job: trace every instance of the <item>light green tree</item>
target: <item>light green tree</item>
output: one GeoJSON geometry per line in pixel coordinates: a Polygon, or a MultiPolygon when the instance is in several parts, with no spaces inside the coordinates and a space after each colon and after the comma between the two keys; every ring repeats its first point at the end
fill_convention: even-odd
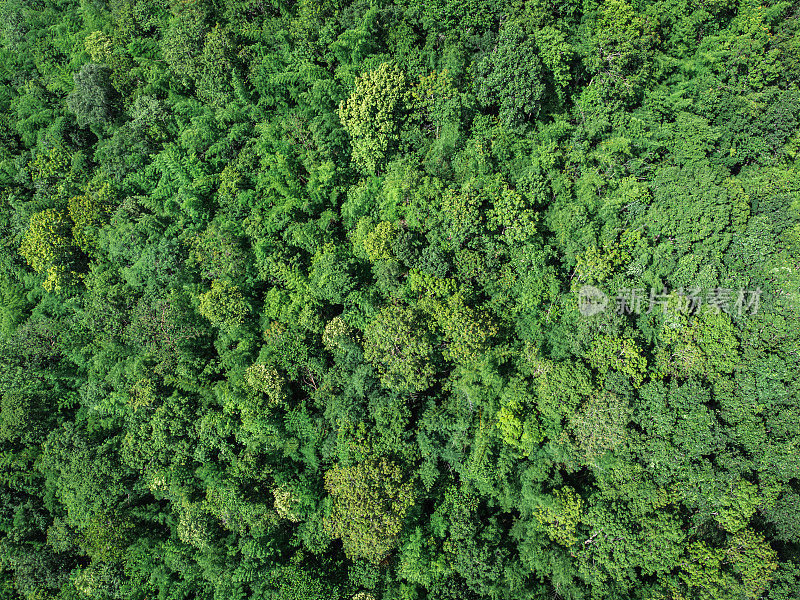
{"type": "Polygon", "coordinates": [[[383,167],[390,152],[397,144],[404,114],[411,103],[411,96],[404,72],[395,65],[383,63],[376,70],[364,74],[356,80],[355,87],[348,99],[340,104],[338,114],[342,123],[352,138],[352,153],[354,161],[360,168],[369,173],[376,173],[383,167]]]}
{"type": "Polygon", "coordinates": [[[583,508],[583,501],[573,488],[568,486],[554,491],[552,501],[547,505],[538,508],[534,514],[535,518],[544,529],[549,538],[557,543],[566,547],[572,546],[578,542],[576,530],[580,521],[583,508]]]}
{"type": "Polygon", "coordinates": [[[434,342],[430,325],[421,313],[408,308],[392,305],[386,307],[369,323],[365,332],[365,357],[374,364],[381,374],[381,380],[384,385],[394,390],[415,392],[427,389],[433,382],[436,371],[434,342]]]}
{"type": "Polygon", "coordinates": [[[327,533],[335,538],[341,538],[345,552],[351,559],[362,558],[377,564],[398,545],[404,517],[414,502],[413,482],[405,481],[404,472],[399,465],[382,457],[347,467],[336,465],[325,474],[325,488],[331,496],[332,503],[330,513],[325,517],[324,524],[327,533]]]}
{"type": "Polygon", "coordinates": [[[250,311],[250,306],[243,296],[240,288],[223,280],[213,280],[210,290],[200,296],[198,308],[198,312],[205,317],[215,326],[225,324],[233,326],[239,326],[243,324],[246,316],[250,311]]]}
{"type": "Polygon", "coordinates": [[[67,263],[71,255],[72,248],[69,221],[63,212],[55,209],[48,209],[35,214],[31,218],[25,235],[19,250],[20,254],[36,272],[47,275],[42,287],[49,291],[57,291],[68,282],[70,273],[67,263]]]}

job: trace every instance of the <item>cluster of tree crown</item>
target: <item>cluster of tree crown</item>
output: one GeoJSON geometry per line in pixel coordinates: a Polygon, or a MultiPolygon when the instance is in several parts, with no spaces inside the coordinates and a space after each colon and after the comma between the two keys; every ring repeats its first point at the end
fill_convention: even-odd
{"type": "Polygon", "coordinates": [[[795,600],[800,597],[800,17],[796,1],[758,0],[0,0],[0,598],[11,600],[582,600],[795,600]],[[748,311],[719,309],[722,290],[760,291],[760,304],[748,311]],[[576,299],[585,285],[608,295],[606,310],[583,315],[576,299]],[[620,310],[623,290],[639,290],[644,310],[620,310]],[[685,289],[706,302],[695,311],[679,310],[685,289]],[[664,301],[647,307],[651,289],[664,301]]]}

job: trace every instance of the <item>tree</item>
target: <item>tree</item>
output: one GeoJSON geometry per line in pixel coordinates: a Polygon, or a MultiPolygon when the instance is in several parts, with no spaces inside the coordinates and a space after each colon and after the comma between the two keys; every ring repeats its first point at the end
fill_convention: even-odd
{"type": "Polygon", "coordinates": [[[607,98],[616,101],[626,101],[636,98],[642,85],[649,73],[649,62],[658,39],[651,15],[638,13],[626,0],[613,0],[603,4],[596,25],[594,44],[594,51],[587,62],[590,70],[600,75],[600,84],[607,98]]]}
{"type": "Polygon", "coordinates": [[[70,234],[70,224],[65,214],[57,209],[47,209],[32,216],[20,248],[19,253],[35,271],[46,276],[43,286],[47,291],[57,291],[70,281],[71,275],[70,265],[73,254],[72,240],[70,234]]]}
{"type": "Polygon", "coordinates": [[[352,156],[357,166],[368,173],[376,173],[383,168],[391,150],[396,149],[398,145],[400,132],[406,112],[410,108],[411,98],[404,72],[397,66],[389,63],[383,63],[375,70],[364,74],[356,80],[354,90],[346,101],[341,102],[338,113],[342,123],[352,140],[352,156]]]}
{"type": "Polygon", "coordinates": [[[244,324],[246,316],[250,313],[250,307],[247,301],[243,296],[239,287],[224,280],[213,280],[210,289],[199,297],[198,312],[216,326],[226,325],[235,327],[244,324]]]}
{"type": "Polygon", "coordinates": [[[114,119],[118,111],[118,93],[111,83],[111,71],[108,67],[92,62],[84,64],[74,76],[74,88],[67,99],[67,106],[76,116],[79,126],[84,127],[88,125],[101,126],[108,124],[114,119]]]}
{"type": "Polygon", "coordinates": [[[205,12],[201,3],[178,6],[177,14],[173,14],[167,26],[162,28],[162,33],[160,44],[164,59],[181,82],[188,84],[193,80],[199,77],[203,66],[201,60],[204,48],[205,37],[208,30],[205,12]]]}
{"type": "Polygon", "coordinates": [[[527,32],[521,22],[509,21],[502,26],[496,45],[477,67],[478,80],[477,99],[487,107],[498,107],[500,120],[508,127],[517,126],[536,117],[540,112],[545,90],[542,64],[534,37],[527,32]]]}
{"type": "Polygon", "coordinates": [[[437,371],[437,354],[430,324],[418,310],[393,305],[382,308],[368,325],[364,334],[365,357],[374,364],[380,373],[382,383],[391,389],[399,391],[422,391],[431,386],[437,371]]]}
{"type": "Polygon", "coordinates": [[[379,563],[398,545],[404,518],[409,509],[413,505],[415,496],[413,483],[408,480],[401,466],[382,457],[378,459],[372,458],[349,467],[336,465],[325,473],[325,488],[331,496],[331,512],[326,515],[324,525],[330,536],[342,539],[345,553],[352,559],[363,558],[375,564],[379,563]]]}
{"type": "Polygon", "coordinates": [[[570,421],[585,464],[595,464],[598,459],[604,452],[615,449],[624,443],[628,421],[630,417],[630,409],[625,399],[611,392],[604,391],[591,396],[580,411],[571,416],[570,421]]]}
{"type": "Polygon", "coordinates": [[[68,203],[68,210],[69,216],[74,225],[72,229],[72,236],[75,244],[79,247],[81,251],[88,255],[95,253],[99,243],[98,229],[105,225],[112,208],[115,203],[115,195],[108,182],[91,182],[84,194],[72,197],[68,203]]]}
{"type": "Polygon", "coordinates": [[[439,139],[444,127],[458,124],[461,110],[461,101],[460,94],[449,72],[445,69],[439,72],[435,71],[426,76],[421,75],[419,82],[412,88],[412,96],[418,108],[422,112],[423,128],[432,130],[436,139],[439,139]]]}
{"type": "Polygon", "coordinates": [[[695,542],[687,547],[687,558],[683,561],[681,577],[691,591],[700,599],[720,598],[731,599],[738,597],[754,600],[761,596],[777,566],[777,555],[761,535],[746,528],[733,536],[725,548],[714,548],[701,541],[695,542]]]}

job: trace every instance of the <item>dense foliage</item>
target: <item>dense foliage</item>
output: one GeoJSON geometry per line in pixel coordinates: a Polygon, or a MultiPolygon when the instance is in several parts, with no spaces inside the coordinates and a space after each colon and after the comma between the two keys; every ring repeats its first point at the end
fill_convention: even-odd
{"type": "Polygon", "coordinates": [[[800,11],[792,1],[720,0],[0,0],[0,243],[0,597],[20,600],[459,599],[797,600],[800,596],[800,11]],[[607,306],[578,304],[594,288],[607,295],[607,306]]]}

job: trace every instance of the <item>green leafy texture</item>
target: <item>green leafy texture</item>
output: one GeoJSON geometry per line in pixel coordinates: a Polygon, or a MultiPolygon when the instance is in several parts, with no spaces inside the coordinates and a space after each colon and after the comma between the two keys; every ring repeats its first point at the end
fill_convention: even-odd
{"type": "Polygon", "coordinates": [[[213,325],[218,326],[223,324],[231,326],[238,326],[243,324],[250,308],[243,296],[240,289],[236,286],[220,280],[213,280],[210,289],[199,297],[198,312],[209,320],[213,325]]]}
{"type": "Polygon", "coordinates": [[[325,487],[331,498],[330,514],[326,516],[324,524],[326,530],[332,537],[341,538],[345,552],[351,558],[363,558],[378,565],[398,544],[405,514],[414,502],[413,484],[406,477],[399,465],[384,458],[372,459],[348,467],[337,465],[325,473],[325,487]]]}
{"type": "Polygon", "coordinates": [[[85,126],[89,125],[100,126],[110,123],[115,117],[118,110],[117,104],[118,94],[110,80],[110,68],[90,62],[82,66],[80,71],[74,75],[75,88],[67,98],[67,104],[69,108],[75,115],[80,126],[85,126]]]}
{"type": "Polygon", "coordinates": [[[512,21],[504,24],[500,32],[496,47],[492,51],[478,66],[476,75],[480,85],[477,89],[477,99],[487,106],[496,106],[499,111],[499,117],[506,126],[514,126],[534,118],[539,114],[545,91],[543,79],[543,67],[534,38],[528,34],[520,23],[512,21]]]}
{"type": "Polygon", "coordinates": [[[365,357],[379,369],[383,384],[398,391],[423,391],[432,385],[437,371],[437,355],[431,326],[419,311],[395,306],[389,306],[383,308],[368,325],[364,335],[365,357]]]}
{"type": "Polygon", "coordinates": [[[544,529],[550,539],[563,546],[570,547],[576,544],[578,540],[576,536],[576,529],[581,519],[582,503],[581,499],[571,487],[554,490],[552,498],[552,505],[539,508],[535,514],[536,519],[544,529]]]}
{"type": "Polygon", "coordinates": [[[74,272],[69,269],[73,248],[68,219],[63,213],[55,209],[47,209],[32,216],[24,238],[19,248],[19,253],[35,271],[46,276],[43,285],[46,290],[57,291],[70,282],[74,272]]]}
{"type": "Polygon", "coordinates": [[[740,0],[511,0],[349,1],[169,0],[1,0],[0,40],[0,596],[17,599],[186,600],[300,599],[391,600],[575,599],[618,600],[800,599],[800,414],[800,272],[800,24],[796,3],[740,0]],[[593,285],[609,302],[590,316],[577,301],[593,285]],[[742,304],[760,291],[758,308],[742,304]]]}
{"type": "Polygon", "coordinates": [[[375,173],[382,170],[391,151],[397,147],[405,113],[410,107],[411,97],[405,75],[398,66],[388,63],[383,63],[377,69],[364,74],[357,79],[352,92],[346,101],[342,101],[339,106],[338,114],[352,141],[352,154],[354,162],[367,173],[375,173]]]}

